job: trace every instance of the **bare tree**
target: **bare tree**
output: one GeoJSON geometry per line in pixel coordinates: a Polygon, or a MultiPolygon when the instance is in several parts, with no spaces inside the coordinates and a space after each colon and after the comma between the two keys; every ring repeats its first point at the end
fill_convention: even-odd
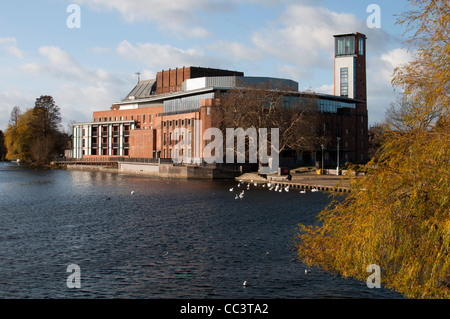
{"type": "MultiPolygon", "coordinates": [[[[230,90],[223,94],[220,98],[220,102],[214,110],[216,122],[215,125],[224,132],[228,128],[241,128],[245,130],[252,128],[258,131],[261,129],[267,129],[267,140],[272,142],[271,128],[279,128],[279,152],[288,149],[299,150],[297,149],[313,150],[319,142],[320,144],[317,127],[319,116],[316,97],[311,91],[303,94],[288,89],[273,89],[270,83],[266,83],[249,87],[237,87],[230,90]]],[[[249,147],[246,148],[246,158],[249,158],[249,147]]],[[[246,139],[247,147],[251,139],[246,139]]]]}
{"type": "Polygon", "coordinates": [[[21,110],[19,106],[14,106],[10,114],[10,121],[9,123],[15,127],[17,126],[18,119],[21,113],[21,110]]]}

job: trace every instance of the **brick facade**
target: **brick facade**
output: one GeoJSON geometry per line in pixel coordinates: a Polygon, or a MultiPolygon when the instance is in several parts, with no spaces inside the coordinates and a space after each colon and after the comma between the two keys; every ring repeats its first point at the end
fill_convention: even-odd
{"type": "MultiPolygon", "coordinates": [[[[92,122],[74,124],[74,157],[116,156],[138,158],[174,158],[176,141],[171,140],[172,136],[176,137],[176,128],[183,130],[185,144],[181,155],[195,159],[201,157],[201,152],[208,142],[203,140],[204,131],[214,126],[213,109],[217,107],[218,99],[217,92],[224,89],[211,87],[197,87],[192,92],[183,87],[183,83],[192,79],[214,77],[244,77],[244,72],[195,67],[181,67],[158,72],[155,80],[145,83],[138,83],[132,92],[144,92],[138,99],[132,93],[125,99],[115,104],[108,110],[94,112],[92,122]],[[195,125],[200,121],[201,127],[195,125]],[[156,82],[150,91],[151,84],[156,82]]],[[[341,56],[336,56],[335,71],[335,96],[323,95],[319,97],[332,104],[324,104],[320,120],[323,125],[320,132],[330,137],[330,142],[324,147],[325,166],[334,166],[337,162],[339,140],[339,161],[341,165],[347,162],[363,162],[367,160],[368,142],[368,128],[365,45],[365,36],[358,33],[336,37],[355,38],[354,54],[341,56]],[[339,96],[341,81],[336,75],[341,67],[352,69],[348,90],[354,96],[344,97],[339,96]]],[[[318,149],[305,156],[297,154],[296,164],[306,164],[321,161],[321,149],[318,149]]],[[[298,92],[299,96],[304,93],[298,92]]]]}

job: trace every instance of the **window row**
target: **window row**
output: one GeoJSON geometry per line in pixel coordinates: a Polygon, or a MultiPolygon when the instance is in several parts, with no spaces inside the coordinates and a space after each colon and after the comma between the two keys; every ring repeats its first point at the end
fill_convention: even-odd
{"type": "Polygon", "coordinates": [[[147,114],[149,115],[143,114],[145,115],[137,115],[125,116],[105,117],[94,118],[94,122],[105,122],[131,120],[141,121],[144,123],[152,123],[153,119],[153,115],[151,114],[147,114]]]}

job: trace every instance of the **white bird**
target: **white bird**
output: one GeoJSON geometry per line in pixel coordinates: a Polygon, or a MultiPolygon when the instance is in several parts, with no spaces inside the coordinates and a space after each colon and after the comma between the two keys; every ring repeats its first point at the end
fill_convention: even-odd
{"type": "Polygon", "coordinates": [[[310,270],[306,270],[305,268],[305,274],[311,273],[311,271],[310,270]]]}
{"type": "Polygon", "coordinates": [[[289,187],[288,185],[285,189],[286,192],[289,192],[289,187]]]}
{"type": "Polygon", "coordinates": [[[305,190],[301,190],[300,193],[301,194],[305,194],[307,192],[305,190]]]}
{"type": "Polygon", "coordinates": [[[265,188],[266,186],[266,184],[262,184],[262,187],[265,188]]]}
{"type": "Polygon", "coordinates": [[[270,183],[271,182],[267,183],[267,187],[271,187],[273,185],[270,183]]]}
{"type": "Polygon", "coordinates": [[[269,188],[269,191],[272,191],[274,187],[273,186],[269,188]]]}
{"type": "Polygon", "coordinates": [[[279,189],[280,194],[282,191],[282,189],[279,189]]]}
{"type": "Polygon", "coordinates": [[[255,188],[257,185],[257,183],[254,183],[255,188]]]}
{"type": "Polygon", "coordinates": [[[245,287],[249,285],[247,281],[244,281],[243,284],[244,288],[245,287]]]}
{"type": "Polygon", "coordinates": [[[316,188],[314,188],[310,191],[313,192],[318,192],[318,189],[316,188]]]}
{"type": "Polygon", "coordinates": [[[134,195],[135,193],[135,191],[131,191],[131,195],[134,195]]]}
{"type": "Polygon", "coordinates": [[[230,188],[230,190],[228,191],[233,192],[234,188],[230,188]]]}
{"type": "Polygon", "coordinates": [[[235,196],[235,200],[236,200],[240,197],[239,196],[237,193],[235,196]]]}

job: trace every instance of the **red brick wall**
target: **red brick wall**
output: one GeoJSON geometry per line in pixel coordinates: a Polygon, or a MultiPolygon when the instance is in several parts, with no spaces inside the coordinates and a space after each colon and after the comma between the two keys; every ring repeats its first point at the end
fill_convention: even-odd
{"type": "Polygon", "coordinates": [[[245,74],[242,72],[217,69],[194,67],[181,67],[179,68],[159,71],[157,74],[157,86],[156,93],[159,94],[181,91],[183,82],[188,79],[195,78],[203,77],[224,76],[242,76],[245,74]]]}
{"type": "Polygon", "coordinates": [[[129,156],[136,158],[153,158],[155,155],[153,151],[157,149],[153,142],[155,133],[156,135],[156,130],[131,130],[130,133],[129,142],[130,140],[129,156]]]}
{"type": "Polygon", "coordinates": [[[163,112],[163,106],[143,108],[134,109],[126,110],[116,110],[98,111],[93,113],[93,121],[96,122],[114,121],[127,120],[133,120],[137,122],[142,129],[145,125],[146,127],[153,126],[153,128],[158,127],[160,124],[159,118],[156,115],[163,112]],[[145,115],[145,121],[143,120],[145,115]]]}

